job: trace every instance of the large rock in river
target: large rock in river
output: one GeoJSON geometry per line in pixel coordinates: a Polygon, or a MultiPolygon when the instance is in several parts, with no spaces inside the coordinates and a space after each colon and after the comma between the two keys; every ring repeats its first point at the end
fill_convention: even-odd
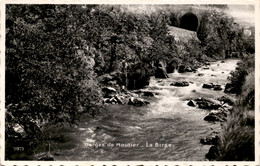
{"type": "Polygon", "coordinates": [[[184,65],[180,65],[178,69],[179,74],[180,73],[184,73],[185,71],[185,66],[184,65]]]}
{"type": "Polygon", "coordinates": [[[130,99],[129,97],[128,105],[141,106],[143,106],[149,104],[149,102],[144,100],[145,99],[131,97],[130,99]]]}
{"type": "Polygon", "coordinates": [[[148,91],[144,91],[143,94],[143,96],[152,97],[154,97],[154,93],[148,91]]]}
{"type": "Polygon", "coordinates": [[[229,97],[227,96],[223,96],[217,99],[225,104],[226,103],[231,106],[235,104],[234,103],[235,101],[229,97]]]}
{"type": "Polygon", "coordinates": [[[169,78],[166,71],[162,66],[158,66],[155,71],[155,78],[169,78]]]}
{"type": "Polygon", "coordinates": [[[169,85],[174,86],[176,86],[180,87],[189,86],[189,83],[186,81],[181,81],[179,82],[172,83],[169,85]]]}
{"type": "Polygon", "coordinates": [[[212,160],[214,160],[219,157],[220,153],[219,155],[219,151],[217,147],[217,146],[214,145],[210,147],[209,152],[204,156],[211,161],[212,160]]]}
{"type": "Polygon", "coordinates": [[[205,145],[218,145],[220,141],[220,137],[219,136],[215,134],[212,134],[204,138],[200,139],[200,143],[204,144],[205,145]]]}
{"type": "Polygon", "coordinates": [[[219,101],[208,99],[203,98],[199,98],[194,101],[196,101],[198,106],[200,107],[198,108],[205,109],[211,109],[209,110],[215,109],[215,110],[221,107],[221,105],[219,101]]]}
{"type": "Polygon", "coordinates": [[[188,106],[195,107],[196,105],[196,103],[192,100],[190,100],[187,104],[188,106]]]}
{"type": "Polygon", "coordinates": [[[202,88],[206,88],[209,89],[213,88],[213,84],[203,84],[202,88]]]}
{"type": "Polygon", "coordinates": [[[104,92],[104,97],[106,98],[110,98],[116,95],[117,93],[116,89],[111,87],[106,87],[101,90],[104,92]]]}
{"type": "Polygon", "coordinates": [[[224,92],[227,93],[235,93],[236,92],[235,89],[231,83],[227,83],[225,87],[225,88],[224,92]]]}
{"type": "Polygon", "coordinates": [[[217,121],[222,122],[226,121],[227,113],[224,111],[215,111],[210,113],[203,119],[206,121],[214,122],[217,121]]]}
{"type": "Polygon", "coordinates": [[[213,85],[213,90],[217,91],[221,91],[222,89],[221,85],[213,85]]]}

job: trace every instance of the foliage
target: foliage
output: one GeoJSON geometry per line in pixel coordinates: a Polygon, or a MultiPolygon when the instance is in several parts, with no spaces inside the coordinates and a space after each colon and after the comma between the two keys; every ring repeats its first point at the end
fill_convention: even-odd
{"type": "Polygon", "coordinates": [[[33,137],[37,137],[37,133],[41,133],[46,125],[56,124],[60,122],[76,123],[80,114],[85,112],[94,116],[99,111],[100,105],[100,92],[93,68],[95,64],[91,43],[88,39],[93,40],[94,32],[88,30],[92,28],[88,23],[91,19],[89,13],[91,9],[81,10],[79,6],[53,5],[7,5],[6,10],[6,94],[6,105],[9,105],[6,110],[6,122],[7,128],[6,132],[7,142],[9,135],[11,138],[14,128],[13,126],[18,125],[22,127],[26,135],[33,137]]]}
{"type": "Polygon", "coordinates": [[[6,10],[6,134],[7,142],[11,143],[12,138],[17,137],[16,125],[23,129],[22,138],[32,136],[31,140],[39,138],[41,134],[45,132],[49,126],[61,123],[67,123],[72,124],[76,123],[82,113],[86,113],[90,115],[94,116],[99,112],[101,104],[101,93],[97,77],[109,73],[116,73],[117,83],[120,85],[124,84],[124,78],[122,61],[128,62],[129,78],[145,83],[135,88],[140,88],[149,83],[149,78],[153,72],[152,62],[164,59],[174,51],[174,38],[168,35],[167,20],[163,13],[155,13],[148,15],[142,15],[121,11],[120,6],[112,5],[7,5],[6,10]]]}
{"type": "MultiPolygon", "coordinates": [[[[204,47],[204,54],[210,57],[221,58],[229,57],[232,52],[237,52],[254,53],[254,32],[249,37],[244,34],[244,29],[237,24],[232,17],[228,17],[225,13],[213,9],[211,10],[205,11],[202,15],[201,19],[201,23],[197,33],[199,39],[200,39],[202,47],[204,47]]],[[[250,29],[253,30],[253,28],[250,29]]]]}
{"type": "Polygon", "coordinates": [[[255,67],[254,60],[254,55],[247,56],[249,57],[244,58],[242,62],[240,62],[236,68],[236,70],[231,72],[231,76],[227,78],[231,81],[231,86],[233,87],[234,91],[235,94],[239,95],[241,94],[243,89],[243,85],[244,85],[246,80],[246,76],[251,72],[253,72],[255,67]]]}

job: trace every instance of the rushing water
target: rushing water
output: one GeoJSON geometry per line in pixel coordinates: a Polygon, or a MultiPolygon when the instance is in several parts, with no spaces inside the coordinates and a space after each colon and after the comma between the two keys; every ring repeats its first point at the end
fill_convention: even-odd
{"type": "Polygon", "coordinates": [[[224,95],[224,91],[215,91],[202,88],[202,83],[216,83],[224,86],[227,82],[227,78],[230,72],[235,69],[237,60],[226,60],[226,63],[214,62],[206,69],[201,68],[195,73],[177,73],[169,74],[170,78],[161,80],[159,79],[151,78],[150,84],[146,89],[157,94],[155,97],[147,97],[146,99],[152,103],[148,106],[138,107],[127,105],[109,105],[108,109],[104,116],[94,120],[90,120],[81,124],[76,128],[69,131],[59,133],[67,139],[64,141],[51,144],[50,150],[56,160],[127,160],[161,160],[178,161],[193,160],[198,161],[205,160],[205,155],[208,151],[210,146],[200,144],[200,138],[204,137],[211,133],[213,129],[220,128],[220,123],[210,123],[203,120],[209,111],[187,106],[188,99],[200,97],[211,98],[215,99],[224,95]],[[175,81],[187,81],[191,84],[187,87],[174,87],[169,84],[175,81]],[[204,74],[203,76],[198,76],[198,72],[204,74]]]}

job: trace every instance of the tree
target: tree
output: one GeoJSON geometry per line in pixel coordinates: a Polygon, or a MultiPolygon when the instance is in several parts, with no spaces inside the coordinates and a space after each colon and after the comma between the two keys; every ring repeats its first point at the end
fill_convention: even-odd
{"type": "Polygon", "coordinates": [[[6,124],[8,127],[6,131],[7,140],[16,124],[22,126],[28,136],[37,137],[37,133],[43,132],[45,126],[56,124],[60,122],[64,123],[66,122],[71,124],[76,123],[80,114],[85,112],[90,115],[95,116],[99,110],[101,103],[100,96],[100,91],[93,68],[95,63],[91,50],[90,42],[85,39],[92,35],[94,31],[89,31],[88,26],[88,22],[90,22],[89,9],[83,10],[81,6],[65,5],[7,5],[6,22],[6,98],[7,111],[6,124]]]}

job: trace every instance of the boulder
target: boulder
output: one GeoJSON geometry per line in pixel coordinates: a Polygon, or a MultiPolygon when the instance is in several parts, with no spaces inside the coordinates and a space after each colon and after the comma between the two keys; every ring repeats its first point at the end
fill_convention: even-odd
{"type": "Polygon", "coordinates": [[[161,79],[156,82],[160,83],[164,81],[163,80],[161,79]]]}
{"type": "Polygon", "coordinates": [[[217,112],[212,112],[207,115],[204,119],[206,121],[214,122],[217,121],[222,122],[226,121],[227,114],[223,111],[215,111],[217,112]]]}
{"type": "Polygon", "coordinates": [[[210,147],[209,151],[205,156],[206,158],[210,160],[214,160],[219,157],[220,153],[219,155],[219,151],[217,147],[217,146],[214,145],[210,147]]]}
{"type": "Polygon", "coordinates": [[[158,66],[155,71],[155,78],[169,78],[166,71],[163,67],[159,66],[158,66]]]}
{"type": "Polygon", "coordinates": [[[191,100],[186,104],[189,106],[195,107],[196,105],[196,103],[192,100],[191,100]]]}
{"type": "Polygon", "coordinates": [[[210,64],[210,62],[205,62],[205,65],[209,66],[210,64]]]}
{"type": "Polygon", "coordinates": [[[110,98],[104,98],[103,101],[103,103],[110,103],[110,98]]]}
{"type": "Polygon", "coordinates": [[[183,65],[179,66],[178,71],[180,73],[184,73],[185,71],[185,67],[186,66],[183,65]]]}
{"type": "Polygon", "coordinates": [[[169,84],[172,86],[179,86],[177,87],[189,86],[189,83],[186,81],[180,81],[182,82],[177,82],[169,84]]]}
{"type": "Polygon", "coordinates": [[[136,98],[133,97],[129,98],[128,105],[141,106],[143,106],[149,104],[149,102],[144,100],[140,98],[136,98]]]}
{"type": "Polygon", "coordinates": [[[201,143],[205,145],[218,145],[220,140],[220,137],[217,135],[212,135],[212,134],[204,138],[200,139],[200,143],[201,143]]]}
{"type": "Polygon", "coordinates": [[[227,96],[223,96],[217,99],[222,102],[223,102],[223,104],[227,103],[228,105],[233,106],[234,104],[234,100],[233,100],[227,96]]]}
{"type": "Polygon", "coordinates": [[[222,90],[221,85],[213,85],[213,90],[218,91],[222,90]]]}
{"type": "Polygon", "coordinates": [[[192,72],[194,70],[190,67],[186,67],[185,70],[185,72],[192,72]]]}
{"type": "Polygon", "coordinates": [[[209,89],[213,88],[213,84],[203,84],[202,88],[206,88],[209,89]]]}
{"type": "Polygon", "coordinates": [[[223,61],[222,59],[221,63],[225,63],[224,59],[223,61]]]}
{"type": "Polygon", "coordinates": [[[154,97],[154,94],[153,93],[148,91],[144,91],[143,94],[143,96],[152,97],[154,97]]]}
{"type": "Polygon", "coordinates": [[[104,97],[106,98],[110,98],[117,94],[117,92],[115,88],[110,87],[106,87],[101,90],[104,92],[104,97]]]}
{"type": "Polygon", "coordinates": [[[224,90],[225,93],[235,93],[235,90],[232,84],[231,83],[227,83],[224,90]]]}
{"type": "Polygon", "coordinates": [[[113,97],[109,99],[109,103],[114,103],[114,105],[117,101],[115,97],[113,97]]]}
{"type": "Polygon", "coordinates": [[[123,104],[124,102],[124,97],[122,96],[116,95],[115,98],[117,103],[119,104],[123,104]]]}
{"type": "Polygon", "coordinates": [[[216,75],[212,74],[211,73],[211,77],[218,77],[216,75]]]}
{"type": "Polygon", "coordinates": [[[175,68],[175,64],[171,63],[169,64],[167,64],[166,71],[167,69],[167,73],[174,73],[176,66],[175,68]]]}
{"type": "Polygon", "coordinates": [[[201,69],[207,70],[210,68],[208,67],[204,67],[201,69]]]}
{"type": "Polygon", "coordinates": [[[204,74],[203,73],[199,73],[198,76],[203,76],[204,74]]]}
{"type": "Polygon", "coordinates": [[[212,110],[212,109],[216,110],[221,107],[221,106],[220,102],[214,101],[216,100],[212,100],[201,98],[194,100],[196,101],[198,106],[200,107],[198,108],[204,109],[208,109],[212,110]]]}

